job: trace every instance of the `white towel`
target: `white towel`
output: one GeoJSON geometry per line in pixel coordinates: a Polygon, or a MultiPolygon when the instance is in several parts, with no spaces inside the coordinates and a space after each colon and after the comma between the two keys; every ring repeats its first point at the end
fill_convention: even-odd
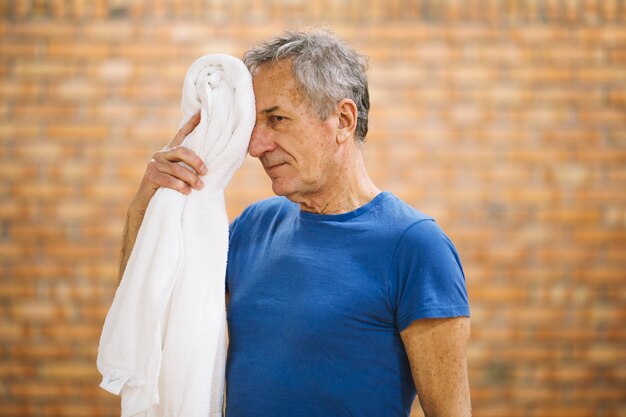
{"type": "Polygon", "coordinates": [[[197,153],[205,162],[209,172],[203,178],[204,188],[186,195],[168,188],[159,188],[148,206],[121,282],[105,321],[100,341],[97,362],[98,370],[104,376],[100,387],[121,397],[122,417],[201,417],[222,415],[226,348],[225,275],[228,246],[228,221],[225,209],[224,191],[234,172],[243,162],[255,120],[255,104],[250,73],[241,61],[228,55],[207,55],[194,62],[186,73],[182,101],[183,117],[181,127],[201,109],[201,122],[184,140],[183,145],[197,153]]]}

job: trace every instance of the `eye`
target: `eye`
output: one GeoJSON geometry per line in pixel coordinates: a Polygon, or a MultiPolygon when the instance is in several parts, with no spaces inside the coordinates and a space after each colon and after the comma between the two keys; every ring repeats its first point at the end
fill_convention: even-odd
{"type": "Polygon", "coordinates": [[[271,115],[270,117],[270,121],[273,123],[277,123],[282,121],[286,119],[284,116],[276,115],[271,115]]]}

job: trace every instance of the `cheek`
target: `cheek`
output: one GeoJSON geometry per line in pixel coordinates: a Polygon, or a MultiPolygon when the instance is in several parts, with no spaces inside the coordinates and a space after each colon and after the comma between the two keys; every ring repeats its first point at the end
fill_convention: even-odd
{"type": "Polygon", "coordinates": [[[306,160],[304,165],[308,179],[313,182],[317,182],[329,176],[334,170],[334,160],[327,147],[319,146],[314,149],[306,160]]]}
{"type": "Polygon", "coordinates": [[[326,123],[321,124],[317,123],[312,123],[305,129],[301,129],[291,137],[293,146],[291,149],[285,149],[295,160],[294,166],[304,179],[315,180],[323,177],[329,173],[329,169],[334,165],[334,150],[331,143],[333,128],[326,123]],[[310,132],[320,132],[321,135],[310,136],[310,132]]]}

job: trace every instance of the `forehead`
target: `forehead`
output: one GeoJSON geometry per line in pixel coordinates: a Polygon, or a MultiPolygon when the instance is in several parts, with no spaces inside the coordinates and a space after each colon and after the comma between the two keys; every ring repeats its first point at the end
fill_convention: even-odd
{"type": "Polygon", "coordinates": [[[292,70],[291,61],[284,60],[274,64],[261,66],[253,76],[253,86],[255,95],[257,112],[261,112],[272,107],[291,108],[301,107],[304,103],[303,96],[300,91],[296,80],[292,70]]]}

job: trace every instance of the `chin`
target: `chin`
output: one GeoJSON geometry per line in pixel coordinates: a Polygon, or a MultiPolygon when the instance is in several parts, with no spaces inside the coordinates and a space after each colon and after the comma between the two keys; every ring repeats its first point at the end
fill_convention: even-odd
{"type": "Polygon", "coordinates": [[[274,193],[278,196],[284,196],[291,200],[290,196],[297,194],[297,189],[294,187],[289,185],[278,179],[272,182],[272,189],[274,193]]]}
{"type": "Polygon", "coordinates": [[[278,196],[287,196],[291,194],[288,190],[284,187],[275,183],[272,184],[272,189],[275,195],[276,194],[278,196]]]}

